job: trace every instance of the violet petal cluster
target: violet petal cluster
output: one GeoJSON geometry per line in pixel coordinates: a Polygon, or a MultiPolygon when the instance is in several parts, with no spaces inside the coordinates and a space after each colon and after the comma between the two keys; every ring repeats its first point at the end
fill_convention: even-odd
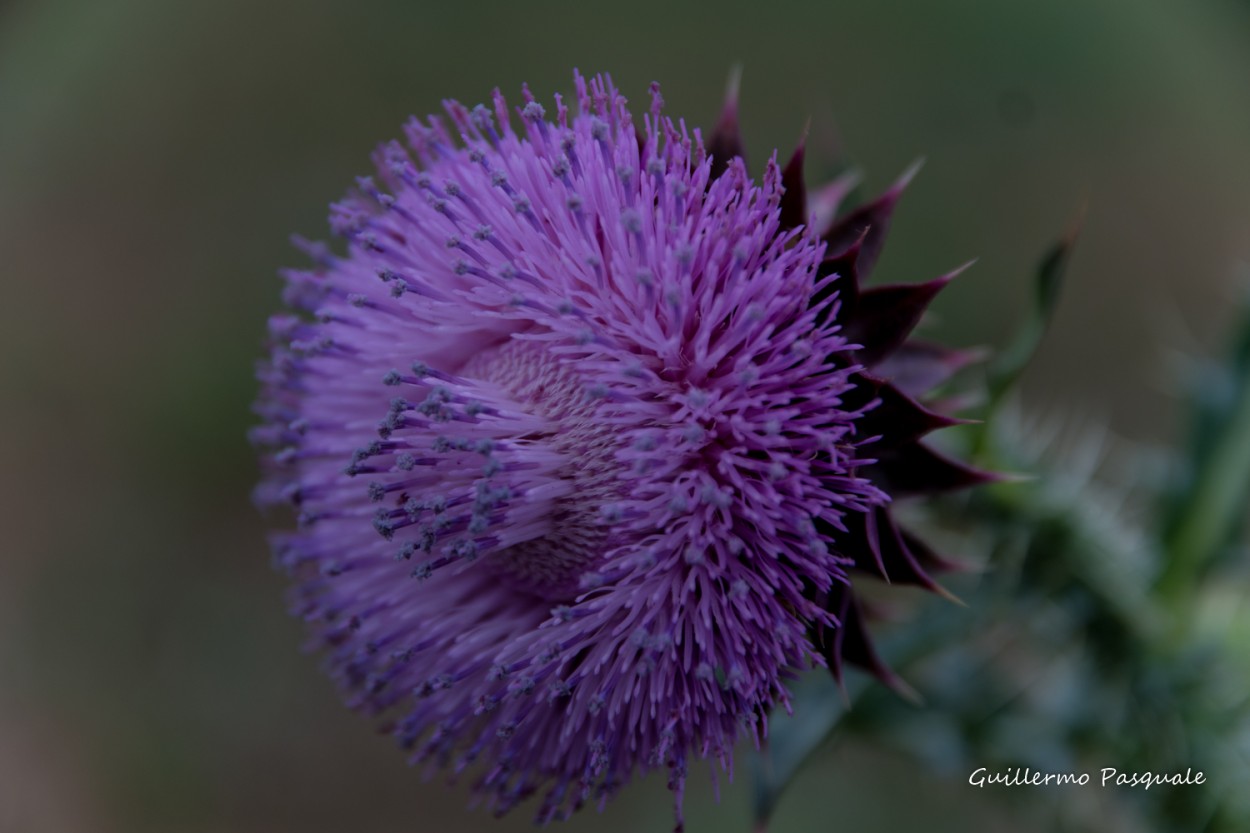
{"type": "Polygon", "coordinates": [[[499,813],[540,791],[539,821],[562,817],[588,801],[605,799],[641,770],[666,768],[679,806],[689,760],[711,758],[727,770],[739,738],[764,739],[769,710],[787,705],[787,682],[804,668],[858,663],[894,680],[873,651],[850,580],[856,570],[927,587],[942,560],[890,518],[892,497],[971,485],[985,476],[939,455],[920,442],[927,431],[953,423],[915,399],[969,358],[907,337],[942,280],[918,285],[859,290],[859,279],[875,258],[900,185],[855,213],[833,220],[844,182],[806,199],[800,150],[784,170],[772,158],[758,183],[747,174],[732,101],[710,141],[663,115],[658,86],[639,121],[606,77],[576,77],[576,113],[556,95],[551,113],[528,93],[515,113],[497,91],[491,107],[447,103],[447,118],[408,122],[405,139],[377,149],[377,174],[332,208],[331,225],[346,253],[304,243],[316,265],[285,273],[288,312],[273,317],[255,438],[266,462],[260,500],[296,506],[299,528],[274,535],[276,559],[294,578],[297,606],[353,707],[378,715],[415,762],[473,776],[477,791],[499,813]]]}

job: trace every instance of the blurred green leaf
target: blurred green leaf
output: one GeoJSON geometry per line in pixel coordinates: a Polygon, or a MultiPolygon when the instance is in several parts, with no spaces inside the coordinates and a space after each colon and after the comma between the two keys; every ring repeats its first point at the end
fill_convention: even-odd
{"type": "Polygon", "coordinates": [[[1176,596],[1192,585],[1193,581],[1232,545],[1245,528],[1247,510],[1250,506],[1250,291],[1244,298],[1228,358],[1193,385],[1191,412],[1192,435],[1183,475],[1184,489],[1165,498],[1166,523],[1163,532],[1168,561],[1158,584],[1163,592],[1176,596]]]}
{"type": "Polygon", "coordinates": [[[1084,208],[1069,231],[1048,250],[1038,265],[1034,285],[1033,303],[1028,317],[1011,342],[996,357],[989,366],[987,383],[989,400],[986,414],[992,414],[1005,395],[1009,392],[1036,352],[1049,326],[1059,299],[1063,277],[1083,219],[1084,208]]]}
{"type": "MultiPolygon", "coordinates": [[[[818,669],[805,675],[792,689],[792,714],[775,714],[770,717],[768,743],[752,757],[754,787],[753,806],[757,831],[764,831],[777,806],[779,799],[802,766],[832,735],[850,703],[850,691],[843,692],[826,671],[818,669]]],[[[857,680],[846,684],[858,691],[863,683],[857,680]]]]}

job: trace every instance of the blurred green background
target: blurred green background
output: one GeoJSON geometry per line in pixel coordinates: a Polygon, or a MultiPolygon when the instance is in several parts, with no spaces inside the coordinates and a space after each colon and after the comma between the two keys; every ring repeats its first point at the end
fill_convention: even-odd
{"type": "MultiPolygon", "coordinates": [[[[132,0],[10,0],[0,4],[0,513],[0,833],[528,830],[524,811],[502,822],[464,811],[466,793],[423,781],[365,720],[343,710],[284,610],[282,578],[269,570],[263,523],[247,500],[256,470],[245,437],[265,316],[278,305],[277,266],[302,262],[286,243],[289,232],[323,236],[325,209],[410,114],[435,111],[444,96],[477,103],[497,84],[514,97],[526,80],[540,97],[571,89],[570,70],[608,71],[635,101],[658,79],[671,112],[705,128],[714,122],[729,67],[741,62],[744,129],[756,171],[775,145],[787,153],[810,116],[812,175],[852,162],[876,191],[918,155],[928,162],[902,206],[878,274],[885,281],[927,279],[974,256],[981,260],[938,301],[933,332],[959,344],[1001,344],[1021,311],[1035,258],[1086,200],[1089,214],[1054,330],[1024,384],[1025,403],[1040,412],[1088,421],[1145,444],[1166,439],[1177,424],[1168,356],[1214,349],[1235,291],[1234,263],[1250,254],[1250,5],[1229,0],[1038,0],[1030,2],[568,3],[281,2],[132,0]]],[[[804,774],[776,817],[774,831],[885,830],[994,831],[1046,825],[1055,792],[974,788],[924,772],[887,751],[852,746],[831,750],[804,774]]],[[[660,776],[632,788],[603,815],[583,814],[569,830],[668,830],[670,801],[660,776]]],[[[747,830],[748,780],[741,776],[716,806],[706,780],[692,768],[689,830],[747,830]]]]}

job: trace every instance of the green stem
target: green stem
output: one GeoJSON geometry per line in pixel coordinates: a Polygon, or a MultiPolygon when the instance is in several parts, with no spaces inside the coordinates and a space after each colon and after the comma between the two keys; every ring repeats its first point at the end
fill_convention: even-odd
{"type": "Polygon", "coordinates": [[[1157,587],[1161,596],[1174,605],[1186,597],[1202,570],[1219,551],[1240,513],[1245,512],[1246,485],[1250,475],[1250,388],[1248,386],[1207,464],[1200,473],[1181,519],[1165,543],[1167,561],[1157,587]]]}

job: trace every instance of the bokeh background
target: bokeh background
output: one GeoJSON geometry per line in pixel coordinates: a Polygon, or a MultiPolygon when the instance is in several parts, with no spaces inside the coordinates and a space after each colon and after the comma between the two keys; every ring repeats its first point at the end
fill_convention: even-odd
{"type": "MultiPolygon", "coordinates": [[[[1034,260],[1086,202],[1089,213],[1052,334],[1023,384],[1029,409],[1101,426],[1142,445],[1168,441],[1178,424],[1172,356],[1214,349],[1238,284],[1234,266],[1250,254],[1250,4],[1233,0],[1095,0],[705,3],[637,1],[625,4],[122,0],[9,0],[0,4],[0,741],[0,833],[527,830],[524,812],[502,822],[464,811],[465,791],[419,780],[387,740],[342,707],[284,611],[282,579],[269,569],[263,522],[248,501],[256,467],[245,437],[265,316],[277,306],[277,267],[301,261],[286,243],[289,232],[323,236],[326,205],[366,166],[373,145],[450,96],[475,104],[498,85],[515,95],[524,80],[542,97],[571,88],[570,70],[607,71],[637,100],[659,79],[670,111],[706,128],[714,122],[729,68],[742,63],[744,132],[756,171],[775,145],[787,153],[810,117],[812,175],[853,163],[876,191],[919,155],[928,161],[901,208],[878,275],[888,281],[922,280],[977,256],[981,260],[938,301],[932,332],[960,344],[1002,344],[1022,311],[1034,260]]],[[[775,831],[923,829],[941,831],[1045,829],[1052,792],[971,789],[964,780],[933,776],[888,751],[853,744],[824,752],[794,787],[775,820],[775,831]]],[[[584,814],[568,830],[668,830],[670,801],[660,776],[633,787],[603,815],[584,814]]],[[[746,769],[719,802],[693,769],[689,830],[748,830],[746,769]]]]}

